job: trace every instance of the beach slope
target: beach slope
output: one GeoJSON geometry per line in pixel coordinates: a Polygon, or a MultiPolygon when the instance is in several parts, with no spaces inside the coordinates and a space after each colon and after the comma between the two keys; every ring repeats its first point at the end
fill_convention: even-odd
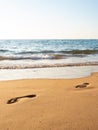
{"type": "Polygon", "coordinates": [[[72,79],[40,79],[24,80],[4,81],[0,81],[0,130],[98,130],[98,77],[98,73],[95,73],[90,76],[82,78],[72,79]],[[86,83],[85,85],[83,84],[86,83]]]}

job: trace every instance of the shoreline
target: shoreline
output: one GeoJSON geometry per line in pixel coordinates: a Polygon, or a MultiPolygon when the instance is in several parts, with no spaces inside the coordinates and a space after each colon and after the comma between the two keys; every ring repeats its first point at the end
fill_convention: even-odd
{"type": "Polygon", "coordinates": [[[55,67],[45,68],[41,68],[25,69],[1,69],[0,72],[0,81],[14,80],[29,79],[71,79],[85,77],[91,75],[91,73],[98,72],[98,66],[75,66],[71,67],[55,67]]]}

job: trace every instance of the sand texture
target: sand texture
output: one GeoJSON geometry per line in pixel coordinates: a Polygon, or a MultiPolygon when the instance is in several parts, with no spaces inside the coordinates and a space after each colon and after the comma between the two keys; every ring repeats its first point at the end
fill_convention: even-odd
{"type": "Polygon", "coordinates": [[[49,79],[38,79],[27,80],[5,81],[1,81],[0,84],[0,130],[98,130],[98,73],[95,73],[90,76],[82,78],[72,79],[53,79],[55,80],[49,79]]]}

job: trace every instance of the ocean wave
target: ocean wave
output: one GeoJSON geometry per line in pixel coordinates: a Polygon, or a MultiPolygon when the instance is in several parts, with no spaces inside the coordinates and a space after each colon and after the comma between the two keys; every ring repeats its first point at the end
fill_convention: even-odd
{"type": "Polygon", "coordinates": [[[73,51],[69,51],[68,53],[75,54],[98,54],[98,50],[71,50],[73,51]]]}
{"type": "Polygon", "coordinates": [[[10,50],[2,49],[0,49],[0,54],[2,52],[3,53],[8,52],[12,52],[10,50]]]}
{"type": "Polygon", "coordinates": [[[15,54],[25,55],[28,54],[32,54],[30,55],[35,54],[51,54],[58,53],[56,51],[48,50],[43,50],[41,51],[28,51],[16,52],[15,54]]]}
{"type": "Polygon", "coordinates": [[[25,55],[28,54],[32,54],[30,55],[35,54],[74,54],[72,55],[77,54],[77,55],[80,54],[98,54],[98,50],[92,50],[86,49],[88,50],[63,50],[57,51],[49,50],[35,51],[24,51],[14,53],[16,54],[25,55]]]}
{"type": "Polygon", "coordinates": [[[14,55],[13,53],[9,55],[5,54],[2,56],[1,54],[0,59],[1,60],[28,60],[26,59],[30,60],[28,59],[32,60],[36,60],[47,59],[52,59],[50,60],[57,59],[65,59],[69,57],[84,57],[88,55],[91,55],[98,54],[98,50],[77,50],[65,51],[67,50],[63,51],[65,50],[59,51],[54,51],[48,50],[48,51],[46,50],[44,51],[38,51],[40,52],[36,51],[35,52],[29,51],[18,52],[20,53],[17,52],[17,54],[15,53],[14,55]]]}
{"type": "Polygon", "coordinates": [[[24,56],[26,55],[21,55],[7,56],[0,56],[0,61],[5,60],[55,60],[66,59],[70,57],[83,57],[87,56],[83,54],[78,54],[77,56],[76,52],[74,55],[68,54],[60,54],[56,53],[58,54],[38,54],[40,55],[36,54],[32,55],[28,55],[24,56]]]}
{"type": "Polygon", "coordinates": [[[8,60],[10,58],[5,56],[0,56],[0,60],[8,60]]]}
{"type": "Polygon", "coordinates": [[[65,63],[67,64],[62,63],[50,64],[42,64],[28,65],[0,65],[0,69],[26,69],[39,68],[43,68],[56,67],[69,67],[82,66],[98,66],[98,62],[86,62],[84,63],[65,63]]]}
{"type": "Polygon", "coordinates": [[[52,55],[46,54],[48,55],[44,54],[46,55],[42,54],[39,54],[39,55],[25,56],[0,56],[0,61],[3,60],[37,60],[48,59],[52,59],[50,60],[55,59],[63,59],[65,55],[57,54],[52,54],[54,55],[50,54],[52,55]]]}

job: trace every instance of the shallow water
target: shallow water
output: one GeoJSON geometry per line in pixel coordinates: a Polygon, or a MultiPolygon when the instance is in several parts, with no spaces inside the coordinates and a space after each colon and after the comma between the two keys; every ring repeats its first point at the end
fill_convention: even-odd
{"type": "Polygon", "coordinates": [[[42,68],[26,69],[4,69],[0,70],[0,81],[6,80],[10,80],[25,79],[37,79],[41,78],[44,79],[42,78],[47,79],[67,79],[78,78],[87,76],[94,72],[98,72],[98,66],[80,66],[76,67],[63,67],[47,68],[42,68]]]}

